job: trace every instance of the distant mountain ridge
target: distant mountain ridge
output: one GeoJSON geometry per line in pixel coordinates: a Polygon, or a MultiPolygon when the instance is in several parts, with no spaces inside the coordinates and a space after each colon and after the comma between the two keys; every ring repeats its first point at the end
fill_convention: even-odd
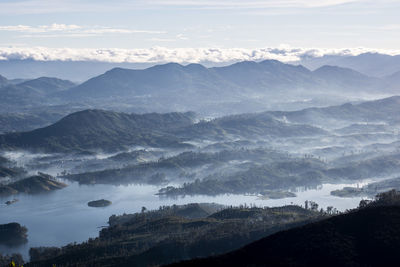
{"type": "Polygon", "coordinates": [[[141,96],[145,95],[160,96],[170,96],[176,94],[180,98],[184,96],[199,96],[206,99],[223,95],[227,98],[238,98],[244,94],[250,95],[280,91],[291,91],[295,89],[322,90],[326,88],[331,89],[352,89],[356,91],[358,87],[364,91],[379,90],[383,87],[384,82],[376,78],[372,78],[350,69],[325,66],[313,72],[300,65],[296,66],[273,60],[267,60],[259,62],[246,61],[223,67],[206,68],[199,64],[190,64],[186,66],[175,63],[159,65],[143,70],[134,70],[115,68],[99,76],[93,78],[62,94],[62,97],[73,99],[86,98],[97,98],[119,96],[141,96]]]}
{"type": "Polygon", "coordinates": [[[379,98],[383,96],[398,95],[400,91],[399,77],[395,74],[379,78],[368,76],[352,69],[326,65],[312,71],[301,65],[293,65],[274,60],[266,60],[261,62],[245,61],[222,67],[207,68],[199,64],[182,65],[177,63],[169,63],[144,69],[133,69],[115,68],[76,86],[71,82],[54,78],[40,78],[19,83],[15,80],[9,81],[8,85],[0,87],[0,112],[20,112],[24,109],[42,106],[67,105],[79,105],[97,109],[107,109],[138,113],[160,112],[158,113],[191,111],[210,116],[217,116],[269,110],[293,110],[314,106],[325,106],[357,100],[379,98]]]}
{"type": "Polygon", "coordinates": [[[313,72],[301,65],[293,65],[274,60],[266,60],[261,62],[245,61],[222,67],[207,68],[199,64],[182,65],[177,63],[169,63],[155,66],[145,69],[134,69],[114,68],[81,84],[74,86],[71,82],[53,78],[40,78],[1,87],[0,92],[4,96],[0,101],[4,110],[8,111],[22,107],[30,107],[72,104],[77,103],[100,109],[117,109],[123,111],[140,113],[145,112],[160,112],[187,111],[191,110],[204,114],[217,116],[235,113],[256,112],[269,109],[271,105],[276,105],[279,109],[279,103],[289,106],[295,105],[302,107],[312,105],[301,101],[308,99],[329,105],[370,96],[394,95],[400,93],[400,85],[396,76],[389,76],[381,78],[370,77],[352,69],[334,66],[322,66],[313,72]]]}
{"type": "Polygon", "coordinates": [[[302,64],[308,68],[312,69],[316,69],[322,66],[327,65],[331,65],[340,67],[349,68],[357,71],[366,75],[377,77],[384,77],[392,74],[396,72],[400,71],[400,55],[393,56],[384,54],[376,53],[365,53],[355,56],[345,56],[327,55],[322,57],[306,58],[294,63],[298,64],[302,64]]]}

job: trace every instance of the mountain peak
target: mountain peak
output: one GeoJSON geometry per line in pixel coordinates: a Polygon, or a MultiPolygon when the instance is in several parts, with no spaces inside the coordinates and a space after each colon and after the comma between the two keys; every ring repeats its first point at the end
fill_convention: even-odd
{"type": "Polygon", "coordinates": [[[337,75],[349,75],[361,77],[369,77],[359,72],[349,68],[342,67],[331,65],[325,65],[313,71],[314,74],[321,75],[330,75],[328,76],[337,75]]]}
{"type": "Polygon", "coordinates": [[[185,66],[186,69],[195,70],[202,70],[207,69],[206,67],[200,64],[196,63],[192,63],[185,66]]]}
{"type": "Polygon", "coordinates": [[[147,69],[148,70],[175,70],[184,68],[184,66],[178,63],[172,62],[164,64],[156,65],[147,69]]]}
{"type": "Polygon", "coordinates": [[[277,60],[271,59],[266,59],[268,60],[264,60],[260,62],[259,63],[259,64],[266,65],[266,64],[271,65],[282,65],[286,64],[277,60]]]}

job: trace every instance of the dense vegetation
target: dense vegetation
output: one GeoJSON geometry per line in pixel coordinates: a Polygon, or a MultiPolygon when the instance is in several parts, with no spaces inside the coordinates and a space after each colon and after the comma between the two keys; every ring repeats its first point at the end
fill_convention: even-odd
{"type": "Polygon", "coordinates": [[[6,179],[22,177],[24,175],[26,175],[26,171],[23,168],[15,166],[11,161],[4,157],[0,156],[0,185],[2,179],[6,179]]]}
{"type": "MultiPolygon", "coordinates": [[[[298,187],[314,187],[326,183],[357,182],[365,178],[386,179],[400,172],[399,114],[400,96],[373,101],[291,111],[273,111],[214,117],[221,114],[266,110],[267,103],[284,101],[291,110],[296,110],[296,105],[309,106],[321,96],[314,95],[307,101],[309,95],[324,89],[322,95],[355,92],[383,93],[382,86],[390,82],[389,89],[394,89],[397,78],[372,78],[348,69],[326,66],[314,71],[276,61],[243,62],[220,68],[206,68],[197,64],[188,65],[168,64],[143,70],[113,69],[76,87],[69,81],[47,78],[25,81],[10,81],[0,76],[0,92],[4,96],[0,101],[0,111],[14,112],[0,115],[0,151],[16,162],[0,156],[0,196],[22,193],[39,193],[66,187],[52,176],[41,173],[28,177],[28,173],[50,170],[65,178],[84,184],[149,184],[158,186],[160,195],[169,196],[235,194],[251,193],[263,198],[293,197],[292,189],[298,187]],[[191,112],[133,114],[124,112],[144,112],[148,111],[199,110],[202,115],[198,116],[191,112]],[[31,160],[18,162],[19,154],[31,160]],[[116,111],[107,111],[117,106],[116,111]]],[[[144,206],[141,213],[110,216],[108,227],[101,230],[99,237],[80,244],[71,244],[61,248],[31,248],[31,266],[68,266],[159,265],[199,257],[206,257],[228,252],[280,231],[310,223],[305,227],[278,233],[238,252],[217,258],[207,259],[205,263],[260,264],[302,265],[334,265],[376,263],[368,258],[372,253],[372,242],[377,246],[376,251],[386,256],[387,264],[393,259],[393,247],[398,245],[398,192],[392,191],[378,196],[374,202],[362,200],[361,209],[318,222],[337,213],[336,209],[319,210],[316,203],[307,201],[304,209],[298,206],[287,206],[278,208],[240,207],[225,207],[209,204],[193,204],[181,206],[161,207],[156,211],[148,211],[144,206]],[[243,255],[254,258],[254,262],[243,260],[243,255]],[[266,243],[266,253],[260,256],[266,243]]],[[[400,188],[399,177],[370,184],[361,188],[346,188],[331,193],[342,196],[371,196],[392,188],[400,188]]],[[[17,235],[25,235],[23,228],[12,224],[10,229],[17,235]]],[[[105,206],[111,202],[102,200],[89,202],[89,206],[105,206]]],[[[0,264],[11,259],[0,256],[0,264]]],[[[202,260],[187,264],[204,264],[202,260]]]]}
{"type": "Polygon", "coordinates": [[[228,193],[260,193],[264,190],[287,190],[302,186],[314,186],[328,182],[335,183],[352,180],[357,180],[394,174],[400,171],[400,167],[399,154],[393,154],[389,156],[378,156],[374,158],[357,162],[351,162],[343,166],[332,166],[320,160],[312,158],[288,158],[285,160],[278,160],[269,164],[265,164],[257,166],[252,166],[246,170],[237,172],[232,174],[212,174],[201,180],[197,179],[193,182],[185,183],[180,187],[175,187],[171,186],[161,189],[159,193],[167,195],[192,195],[201,194],[212,195],[228,193]]]}
{"type": "Polygon", "coordinates": [[[111,201],[103,199],[99,199],[101,200],[96,200],[88,202],[88,206],[91,207],[105,207],[111,205],[112,203],[111,201]]]}
{"type": "Polygon", "coordinates": [[[2,256],[4,255],[0,254],[0,266],[5,266],[5,267],[9,266],[13,261],[17,267],[22,266],[23,266],[24,261],[21,255],[20,254],[6,255],[2,256]]]}
{"type": "Polygon", "coordinates": [[[155,161],[142,162],[137,163],[135,159],[138,154],[143,155],[145,152],[140,151],[120,154],[109,158],[121,161],[126,160],[131,160],[129,165],[118,168],[112,168],[105,170],[67,175],[66,178],[76,181],[83,184],[92,184],[96,183],[111,184],[143,183],[152,184],[162,184],[167,182],[169,177],[174,177],[174,180],[189,180],[209,174],[222,169],[227,166],[231,172],[259,163],[272,162],[287,159],[289,155],[265,148],[252,149],[246,149],[242,147],[241,149],[231,150],[224,150],[217,152],[197,152],[189,151],[180,153],[176,156],[162,157],[155,161]],[[201,167],[201,173],[197,170],[201,167]]]}
{"type": "Polygon", "coordinates": [[[157,211],[147,211],[144,207],[141,213],[131,215],[115,216],[110,217],[110,226],[100,231],[100,238],[90,239],[84,243],[77,245],[69,245],[62,248],[32,248],[30,252],[32,262],[26,266],[46,266],[53,264],[60,266],[77,265],[94,266],[116,266],[120,264],[127,265],[144,266],[164,264],[190,258],[223,253],[242,246],[250,242],[278,231],[303,224],[324,217],[325,213],[311,210],[307,210],[297,206],[289,206],[276,208],[238,207],[224,207],[208,204],[190,204],[182,206],[162,207],[157,211]]]}
{"type": "Polygon", "coordinates": [[[189,147],[181,143],[181,139],[165,133],[167,129],[183,126],[192,123],[192,113],[183,113],[132,115],[108,111],[96,110],[85,110],[68,115],[56,123],[46,127],[27,132],[0,135],[0,147],[13,149],[17,148],[31,150],[31,151],[62,152],[93,150],[114,151],[122,150],[130,146],[139,145],[143,145],[159,147],[189,147]]]}
{"type": "Polygon", "coordinates": [[[14,223],[2,224],[0,226],[0,244],[10,246],[15,246],[23,244],[27,242],[27,228],[17,223],[13,222],[14,223]]]}
{"type": "Polygon", "coordinates": [[[300,227],[280,232],[262,239],[233,252],[220,256],[184,262],[170,266],[397,266],[400,259],[398,251],[400,244],[400,191],[391,191],[377,196],[376,200],[371,202],[362,201],[359,209],[340,215],[300,227]]]}

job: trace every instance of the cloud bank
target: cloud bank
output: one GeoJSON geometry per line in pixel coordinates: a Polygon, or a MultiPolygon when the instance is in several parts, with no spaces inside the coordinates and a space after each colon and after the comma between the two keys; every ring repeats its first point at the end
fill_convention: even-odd
{"type": "MultiPolygon", "coordinates": [[[[108,1],[74,0],[21,0],[17,1],[0,1],[0,14],[35,14],[56,13],[79,12],[110,12],[124,10],[153,9],[159,9],[172,7],[175,8],[181,8],[202,9],[206,8],[217,9],[253,9],[284,8],[310,8],[327,7],[351,3],[364,3],[375,2],[371,0],[280,0],[253,0],[249,1],[235,0],[221,0],[217,1],[203,0],[136,0],[128,1],[124,0],[108,1]]],[[[389,2],[393,0],[380,0],[380,2],[389,2]]]]}
{"type": "Polygon", "coordinates": [[[72,24],[62,24],[52,23],[54,24],[46,25],[35,26],[25,25],[12,25],[0,26],[0,32],[3,31],[23,33],[25,34],[18,37],[24,37],[28,38],[37,37],[43,38],[44,37],[74,37],[93,36],[97,36],[107,34],[135,34],[139,33],[150,34],[162,34],[166,32],[161,31],[139,30],[134,29],[118,28],[99,26],[84,26],[72,24]]]}
{"type": "Polygon", "coordinates": [[[389,50],[362,48],[330,49],[314,48],[296,48],[285,45],[278,47],[270,47],[254,49],[238,48],[174,48],[156,47],[145,49],[92,49],[70,48],[27,47],[0,47],[0,60],[25,60],[48,61],[91,61],[121,63],[160,63],[167,62],[190,63],[200,63],[205,62],[216,63],[220,63],[240,61],[257,61],[269,59],[273,59],[285,62],[295,62],[303,59],[321,57],[327,55],[350,56],[370,52],[391,55],[400,55],[400,50],[389,50]]]}

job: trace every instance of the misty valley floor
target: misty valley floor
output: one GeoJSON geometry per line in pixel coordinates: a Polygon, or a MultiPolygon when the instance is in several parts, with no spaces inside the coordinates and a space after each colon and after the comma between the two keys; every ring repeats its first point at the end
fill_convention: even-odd
{"type": "MultiPolygon", "coordinates": [[[[0,244],[0,253],[20,252],[28,261],[30,247],[53,246],[61,247],[74,242],[81,243],[98,236],[100,230],[106,227],[110,216],[134,213],[149,210],[156,210],[160,207],[192,203],[214,203],[230,206],[248,205],[275,207],[292,205],[304,206],[306,201],[314,201],[325,210],[335,208],[341,212],[357,207],[360,201],[391,189],[400,189],[400,96],[377,99],[383,93],[379,90],[389,79],[367,77],[350,70],[333,67],[323,67],[315,71],[274,61],[256,63],[245,62],[218,69],[207,69],[199,65],[166,64],[141,71],[115,69],[78,86],[62,80],[44,78],[13,85],[6,83],[5,91],[26,92],[40,84],[41,91],[34,106],[20,113],[4,114],[0,117],[2,124],[0,139],[0,225],[15,221],[27,227],[28,242],[20,246],[8,247],[0,244]],[[132,113],[110,110],[113,106],[95,109],[114,98],[107,87],[112,85],[132,97],[130,88],[142,77],[145,85],[156,93],[162,83],[153,81],[151,75],[160,75],[173,93],[164,100],[161,94],[154,98],[137,98],[147,106],[157,99],[165,101],[186,88],[210,90],[229,85],[235,94],[229,108],[207,99],[201,99],[201,106],[192,106],[199,112],[141,113],[132,113]],[[280,82],[285,81],[285,90],[270,103],[282,101],[284,94],[300,81],[314,89],[328,88],[329,93],[311,91],[306,93],[316,98],[304,105],[309,106],[322,96],[329,97],[327,103],[342,103],[334,106],[298,109],[299,103],[293,103],[287,110],[247,113],[266,109],[268,104],[254,107],[245,99],[237,100],[253,78],[260,81],[249,85],[258,90],[273,81],[278,88],[284,86],[280,82]],[[93,102],[70,104],[56,103],[52,106],[40,106],[40,99],[57,87],[56,98],[71,97],[75,102],[81,95],[88,99],[98,85],[103,85],[101,98],[93,102]],[[374,100],[345,103],[331,96],[369,83],[369,92],[374,100]],[[332,76],[347,77],[342,83],[352,82],[351,86],[342,88],[332,76]],[[101,200],[110,205],[105,207],[89,207],[88,202],[101,200]],[[243,100],[248,108],[230,112],[233,106],[243,100]],[[244,70],[255,77],[244,80],[236,76],[244,70]],[[209,104],[216,109],[221,106],[217,114],[211,109],[209,115],[203,112],[209,104]],[[177,87],[179,80],[171,76],[186,79],[177,87]],[[281,76],[275,78],[273,70],[281,76]]],[[[188,223],[221,223],[205,217],[205,221],[188,223]]],[[[258,101],[262,102],[270,96],[263,95],[258,101]]],[[[387,94],[391,95],[397,87],[393,87],[387,94]]],[[[301,89],[293,97],[301,97],[301,89]]],[[[226,92],[216,92],[220,96],[226,92]]]]}

